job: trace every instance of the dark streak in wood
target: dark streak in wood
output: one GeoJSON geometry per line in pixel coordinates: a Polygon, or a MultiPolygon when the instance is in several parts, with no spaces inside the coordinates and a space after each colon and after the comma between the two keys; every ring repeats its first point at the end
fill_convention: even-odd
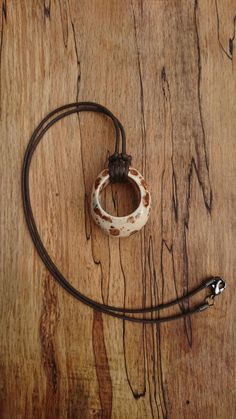
{"type": "MultiPolygon", "coordinates": [[[[163,382],[162,364],[161,355],[161,351],[160,332],[158,324],[153,326],[155,327],[151,327],[151,332],[149,332],[151,337],[150,342],[152,349],[153,357],[148,361],[153,365],[148,368],[148,377],[151,371],[153,371],[152,375],[149,379],[149,386],[151,386],[151,380],[153,381],[154,389],[152,398],[150,394],[150,405],[154,416],[154,407],[155,407],[158,413],[158,417],[167,418],[167,408],[165,400],[163,382]],[[154,331],[156,327],[156,341],[155,343],[154,331]],[[160,402],[159,404],[156,397],[157,393],[159,397],[160,402]],[[156,357],[158,362],[156,364],[156,357]],[[154,400],[154,406],[153,406],[153,398],[154,400]],[[161,414],[159,411],[161,407],[161,414]]],[[[163,302],[164,284],[163,265],[161,265],[161,302],[158,296],[158,289],[160,289],[160,286],[157,281],[157,275],[155,266],[154,261],[154,249],[152,236],[150,235],[149,241],[148,254],[148,266],[150,278],[151,296],[151,305],[157,305],[163,302]]],[[[157,317],[159,317],[159,313],[157,313],[157,317]]],[[[148,354],[147,357],[148,360],[148,354]]]]}
{"type": "MultiPolygon", "coordinates": [[[[138,72],[139,76],[140,88],[140,92],[141,114],[141,118],[142,140],[142,171],[145,175],[146,167],[146,126],[145,122],[144,103],[144,93],[142,75],[141,63],[139,47],[138,46],[137,25],[136,18],[133,5],[132,0],[131,1],[131,5],[133,18],[134,34],[135,42],[137,57],[138,72]],[[144,165],[143,162],[143,158],[144,160],[144,165]]],[[[142,14],[143,12],[143,7],[142,9],[142,14]]]]}
{"type": "Polygon", "coordinates": [[[56,291],[56,287],[51,277],[51,275],[47,274],[44,280],[44,289],[42,313],[41,313],[39,334],[41,343],[42,355],[42,359],[47,382],[46,401],[47,411],[51,413],[51,417],[56,417],[58,414],[59,386],[60,380],[60,372],[57,363],[57,358],[55,350],[55,335],[59,319],[59,313],[57,296],[56,291]]]}
{"type": "Polygon", "coordinates": [[[143,11],[144,9],[143,4],[143,0],[139,0],[140,2],[140,6],[139,6],[141,14],[141,18],[143,18],[143,11]]]}
{"type": "Polygon", "coordinates": [[[232,57],[233,53],[233,39],[231,38],[229,38],[229,51],[232,57]]]}
{"type": "MultiPolygon", "coordinates": [[[[78,52],[76,37],[75,31],[75,27],[73,22],[71,19],[71,23],[73,34],[74,44],[76,57],[77,65],[77,88],[76,101],[78,101],[79,97],[80,84],[81,76],[81,67],[78,52]]],[[[78,117],[79,119],[79,115],[78,113],[78,117]]]]}
{"type": "MultiPolygon", "coordinates": [[[[170,131],[171,151],[172,179],[172,204],[176,224],[178,221],[178,206],[177,185],[177,181],[174,166],[174,143],[173,124],[171,102],[171,96],[169,83],[166,74],[166,70],[164,66],[161,75],[164,100],[164,106],[165,122],[167,126],[170,126],[171,132],[170,131]]],[[[182,247],[183,267],[182,278],[184,292],[187,292],[188,286],[188,261],[185,232],[185,227],[188,223],[189,213],[191,180],[192,170],[190,165],[190,171],[188,176],[186,205],[186,209],[181,227],[182,234],[180,236],[180,244],[182,247]]],[[[163,245],[164,245],[172,252],[173,244],[168,245],[163,237],[162,239],[161,256],[162,289],[163,292],[164,286],[163,255],[163,245]]],[[[192,345],[192,332],[190,319],[185,319],[184,323],[188,344],[192,345]]],[[[162,184],[162,190],[161,203],[163,200],[164,179],[165,167],[164,167],[161,184],[162,184]]],[[[163,217],[163,210],[162,208],[161,225],[161,230],[163,235],[164,222],[163,217]]],[[[176,294],[178,293],[175,274],[173,278],[176,294]]],[[[188,302],[187,300],[183,306],[182,304],[182,311],[188,308],[188,302]]],[[[174,271],[174,265],[173,267],[173,273],[174,271]]],[[[172,259],[174,264],[173,257],[172,259]]]]}
{"type": "Polygon", "coordinates": [[[147,367],[147,377],[149,388],[149,403],[151,411],[152,419],[160,419],[160,414],[156,397],[157,395],[156,377],[155,364],[155,356],[154,333],[154,327],[152,326],[148,329],[145,324],[146,345],[147,367]]]}
{"type": "Polygon", "coordinates": [[[162,83],[162,89],[165,100],[164,102],[165,118],[167,118],[167,114],[168,110],[166,108],[167,105],[169,108],[169,121],[166,121],[166,124],[170,123],[171,135],[171,155],[172,175],[172,199],[173,209],[176,223],[178,220],[178,200],[177,185],[177,181],[174,167],[174,163],[173,159],[174,153],[173,121],[172,111],[171,96],[170,88],[168,78],[167,80],[166,70],[164,66],[162,69],[161,75],[162,83]]]}
{"type": "Polygon", "coordinates": [[[101,405],[102,413],[102,418],[107,419],[111,418],[112,408],[112,383],[110,373],[109,365],[107,356],[105,343],[104,336],[103,324],[102,313],[94,311],[93,320],[93,329],[92,334],[93,344],[93,348],[95,359],[95,363],[96,373],[98,381],[99,391],[99,396],[101,405]]]}
{"type": "Polygon", "coordinates": [[[172,176],[172,201],[174,214],[175,218],[175,222],[179,221],[178,220],[178,204],[177,187],[177,183],[175,171],[173,169],[172,176]]]}
{"type": "Polygon", "coordinates": [[[232,38],[229,38],[229,51],[232,57],[233,55],[233,50],[235,37],[236,29],[236,16],[234,16],[233,25],[234,23],[234,30],[232,38]]]}
{"type": "Polygon", "coordinates": [[[168,416],[171,412],[171,407],[167,401],[166,390],[164,387],[163,374],[162,359],[162,355],[161,346],[162,348],[161,341],[161,333],[160,326],[156,325],[156,330],[157,350],[157,369],[158,373],[157,374],[158,388],[160,388],[159,392],[161,397],[160,398],[161,403],[162,415],[163,419],[168,419],[168,416]]]}
{"type": "MultiPolygon", "coordinates": [[[[2,57],[3,43],[4,25],[4,21],[7,22],[7,10],[6,1],[3,1],[2,6],[1,26],[0,43],[0,70],[2,66],[2,57]]],[[[1,98],[2,87],[1,78],[1,71],[0,73],[0,100],[1,98]]],[[[2,102],[1,100],[0,107],[0,115],[1,113],[2,106],[2,102]]]]}
{"type": "Polygon", "coordinates": [[[5,20],[7,24],[7,5],[6,0],[3,0],[2,5],[2,13],[5,19],[5,20]]]}
{"type": "MultiPolygon", "coordinates": [[[[188,291],[189,276],[188,267],[188,255],[187,248],[186,231],[186,227],[184,228],[183,247],[183,254],[184,262],[183,267],[184,265],[183,276],[184,290],[184,294],[189,292],[188,291]]],[[[192,347],[192,324],[190,316],[184,318],[184,325],[187,338],[189,346],[192,347]]],[[[189,301],[187,300],[183,302],[183,305],[184,311],[189,310],[189,301]]]]}
{"type": "MultiPolygon", "coordinates": [[[[142,391],[138,391],[134,389],[134,386],[131,381],[129,374],[128,361],[126,351],[126,335],[125,326],[128,324],[125,322],[123,322],[123,345],[124,357],[125,371],[127,379],[128,384],[132,393],[133,397],[137,400],[145,396],[146,392],[146,387],[145,383],[146,379],[146,373],[145,362],[144,355],[142,358],[144,375],[143,380],[144,383],[142,391]]],[[[124,286],[124,308],[126,304],[127,288],[126,284],[127,285],[125,272],[121,257],[120,258],[120,264],[123,278],[124,286]]],[[[142,338],[143,344],[142,351],[143,355],[145,350],[144,335],[144,325],[139,325],[142,329],[142,338]]],[[[119,253],[121,256],[121,242],[119,239],[119,253]]],[[[141,363],[141,357],[139,353],[139,358],[141,363]]],[[[128,343],[129,345],[129,340],[128,343]]]]}
{"type": "MultiPolygon", "coordinates": [[[[218,8],[218,4],[217,0],[215,0],[216,15],[217,21],[217,37],[219,45],[221,49],[227,58],[232,61],[232,55],[227,52],[222,43],[220,39],[220,22],[218,8]]],[[[195,9],[196,9],[198,2],[198,0],[195,0],[195,9]]]]}
{"type": "MultiPolygon", "coordinates": [[[[163,255],[164,249],[165,249],[169,252],[171,259],[172,268],[173,274],[173,281],[175,293],[175,298],[179,298],[177,287],[176,277],[175,268],[174,257],[173,244],[171,244],[171,246],[168,245],[165,240],[162,240],[161,251],[161,265],[162,283],[162,289],[164,289],[164,285],[165,281],[164,274],[163,255]]],[[[183,304],[181,303],[178,304],[178,305],[181,311],[183,312],[184,310],[183,304]]],[[[163,301],[163,294],[162,296],[162,303],[163,301]]]]}
{"type": "Polygon", "coordinates": [[[67,48],[68,40],[68,25],[67,8],[65,2],[65,0],[59,0],[59,4],[61,20],[63,37],[63,40],[65,48],[67,48]]]}
{"type": "Polygon", "coordinates": [[[113,207],[113,209],[117,217],[118,209],[118,203],[117,192],[115,191],[114,190],[113,186],[115,186],[111,184],[111,195],[113,207]]]}
{"type": "Polygon", "coordinates": [[[91,225],[90,208],[90,201],[86,193],[85,192],[84,199],[84,211],[85,223],[85,227],[86,239],[89,240],[90,240],[91,236],[91,225]]]}
{"type": "Polygon", "coordinates": [[[49,0],[48,3],[48,5],[46,1],[44,3],[44,16],[49,19],[50,19],[51,15],[51,0],[49,0]]]}
{"type": "MultiPolygon", "coordinates": [[[[126,347],[125,330],[126,324],[127,323],[123,322],[123,346],[124,354],[125,370],[128,383],[133,396],[136,400],[141,399],[139,398],[145,397],[146,393],[146,385],[144,385],[144,387],[143,391],[138,391],[134,390],[133,386],[130,379],[128,371],[128,367],[127,362],[128,362],[126,352],[126,347]]],[[[143,339],[143,351],[144,349],[144,327],[145,326],[141,325],[142,329],[143,339]]],[[[144,367],[144,369],[144,384],[145,382],[145,378],[146,372],[144,367]]]]}
{"type": "Polygon", "coordinates": [[[198,31],[197,18],[197,12],[198,2],[199,1],[195,0],[194,15],[194,21],[196,33],[197,56],[198,62],[198,91],[197,89],[198,97],[199,113],[202,132],[202,140],[200,143],[197,137],[195,141],[198,163],[198,171],[197,169],[199,183],[202,189],[205,205],[209,213],[211,212],[212,202],[212,191],[210,179],[209,174],[209,167],[207,155],[206,144],[206,137],[204,125],[203,120],[202,103],[201,98],[201,76],[202,72],[201,59],[200,43],[198,31]],[[202,165],[202,161],[204,162],[202,165]],[[203,147],[200,146],[203,145],[203,147]]]}

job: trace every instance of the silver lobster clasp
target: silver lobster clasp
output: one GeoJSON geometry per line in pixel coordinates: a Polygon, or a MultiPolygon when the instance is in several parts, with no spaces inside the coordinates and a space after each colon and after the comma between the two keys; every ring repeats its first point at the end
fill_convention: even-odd
{"type": "Polygon", "coordinates": [[[212,287],[213,293],[205,298],[205,301],[208,306],[213,306],[215,297],[219,295],[223,292],[226,287],[226,283],[222,278],[218,277],[212,277],[211,279],[207,281],[206,285],[212,287]]]}
{"type": "Polygon", "coordinates": [[[222,293],[226,287],[226,283],[223,279],[219,277],[215,277],[214,280],[214,281],[211,285],[213,289],[214,293],[214,296],[216,296],[222,293]]]}

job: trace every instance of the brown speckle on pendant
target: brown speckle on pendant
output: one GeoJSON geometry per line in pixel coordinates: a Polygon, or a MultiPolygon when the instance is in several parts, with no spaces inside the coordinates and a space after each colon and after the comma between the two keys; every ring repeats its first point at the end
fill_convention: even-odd
{"type": "Polygon", "coordinates": [[[139,174],[137,170],[132,168],[133,169],[129,169],[130,173],[133,175],[134,175],[138,176],[139,174]]]}
{"type": "Polygon", "coordinates": [[[135,220],[134,216],[130,216],[127,218],[127,222],[130,223],[134,223],[135,221],[135,220]]]}
{"type": "Polygon", "coordinates": [[[112,218],[106,215],[102,215],[101,218],[106,221],[111,222],[112,222],[112,218]]]}
{"type": "Polygon", "coordinates": [[[94,212],[101,218],[106,221],[111,222],[112,222],[112,218],[106,215],[102,214],[101,210],[97,207],[95,209],[94,207],[94,212]]]}
{"type": "Polygon", "coordinates": [[[104,169],[101,174],[101,176],[105,176],[104,177],[109,173],[108,169],[104,169]]]}
{"type": "Polygon", "coordinates": [[[110,231],[110,234],[114,236],[118,236],[120,234],[120,230],[116,228],[110,228],[109,233],[110,231]]]}
{"type": "Polygon", "coordinates": [[[95,182],[95,186],[94,184],[95,189],[97,189],[101,181],[101,179],[102,178],[98,177],[95,182]]]}
{"type": "Polygon", "coordinates": [[[147,190],[148,186],[147,188],[147,184],[145,180],[143,178],[141,181],[141,185],[147,190]]]}
{"type": "Polygon", "coordinates": [[[140,230],[135,230],[131,232],[130,235],[130,236],[138,232],[140,230]]]}
{"type": "Polygon", "coordinates": [[[100,209],[97,207],[95,209],[94,207],[94,212],[100,217],[102,217],[102,213],[100,209]]]}
{"type": "Polygon", "coordinates": [[[149,204],[150,198],[150,196],[148,192],[147,192],[143,198],[143,203],[146,208],[149,204]]]}

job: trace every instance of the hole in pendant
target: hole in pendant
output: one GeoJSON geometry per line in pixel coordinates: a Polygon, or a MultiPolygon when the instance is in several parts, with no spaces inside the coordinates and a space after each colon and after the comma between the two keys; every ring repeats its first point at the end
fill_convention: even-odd
{"type": "Polygon", "coordinates": [[[136,210],[140,203],[141,198],[140,191],[136,184],[133,180],[129,179],[126,183],[116,183],[105,185],[104,186],[100,194],[99,200],[102,207],[105,211],[111,215],[120,217],[127,216],[132,213],[136,210]]]}

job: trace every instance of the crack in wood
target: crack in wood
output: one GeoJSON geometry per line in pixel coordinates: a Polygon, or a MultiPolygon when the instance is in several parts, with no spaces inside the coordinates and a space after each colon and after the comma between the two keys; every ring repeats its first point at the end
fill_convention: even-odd
{"type": "MultiPolygon", "coordinates": [[[[128,361],[126,351],[126,338],[125,331],[126,323],[127,322],[123,321],[123,343],[124,359],[125,371],[128,384],[132,393],[133,397],[137,400],[143,397],[145,397],[146,393],[146,385],[144,384],[144,388],[143,391],[140,391],[134,390],[133,385],[131,382],[131,381],[128,370],[128,361]]],[[[142,326],[143,342],[143,353],[145,353],[144,349],[144,325],[140,325],[141,328],[142,326]]],[[[144,364],[144,383],[145,383],[146,379],[145,380],[146,375],[145,362],[145,355],[143,360],[144,364]]]]}
{"type": "MultiPolygon", "coordinates": [[[[178,219],[178,196],[177,181],[174,166],[174,141],[173,118],[172,114],[171,95],[169,83],[169,82],[166,75],[166,70],[164,66],[163,66],[161,74],[162,84],[162,88],[163,94],[165,99],[164,104],[165,119],[167,118],[167,114],[169,114],[169,118],[166,122],[166,124],[170,123],[171,139],[171,156],[172,176],[172,201],[175,220],[177,223],[178,219]],[[166,110],[166,106],[170,108],[166,110]]],[[[164,172],[163,171],[162,176],[163,177],[164,176],[164,172]]],[[[165,160],[165,155],[164,158],[165,160]]]]}
{"type": "MultiPolygon", "coordinates": [[[[152,355],[150,361],[152,365],[151,371],[153,371],[151,376],[154,388],[154,395],[150,397],[150,402],[152,413],[154,414],[153,400],[158,413],[158,417],[163,418],[167,418],[167,407],[165,399],[163,381],[163,375],[161,354],[160,325],[150,325],[152,336],[152,355]],[[154,330],[156,330],[156,334],[154,336],[154,330]]],[[[158,294],[158,289],[157,276],[154,261],[154,249],[152,236],[150,235],[149,241],[148,256],[148,261],[150,280],[150,286],[151,304],[152,306],[160,304],[160,300],[158,294]]],[[[162,282],[161,295],[162,293],[161,299],[163,303],[164,284],[163,280],[165,275],[161,275],[162,282]]],[[[150,376],[148,380],[149,384],[149,390],[151,387],[151,381],[150,376]]],[[[159,318],[159,311],[153,315],[159,318]]],[[[149,367],[147,370],[147,375],[151,374],[149,367]]],[[[146,327],[146,333],[147,331],[147,325],[146,327]]]]}
{"type": "Polygon", "coordinates": [[[7,24],[7,4],[6,0],[3,0],[2,3],[2,13],[5,19],[5,20],[7,24]]]}
{"type": "MultiPolygon", "coordinates": [[[[78,51],[76,37],[75,31],[75,27],[73,21],[71,20],[72,31],[73,33],[74,45],[76,57],[77,65],[77,86],[76,101],[78,101],[80,88],[81,74],[81,68],[78,51]]],[[[79,119],[79,115],[78,113],[78,117],[79,119]]]]}
{"type": "MultiPolygon", "coordinates": [[[[7,21],[7,9],[6,0],[3,0],[2,5],[1,22],[0,41],[0,68],[2,68],[2,53],[3,49],[4,27],[4,22],[6,25],[7,21]]],[[[0,73],[0,98],[1,100],[2,94],[2,82],[1,71],[0,73]]],[[[0,116],[2,112],[2,101],[0,100],[0,116]]]]}
{"type": "Polygon", "coordinates": [[[141,122],[142,144],[142,171],[145,176],[146,173],[146,126],[145,122],[144,105],[144,93],[142,75],[141,62],[140,57],[140,53],[138,43],[137,29],[137,25],[136,18],[133,5],[132,0],[131,0],[131,4],[133,19],[134,34],[135,42],[137,57],[138,73],[139,77],[140,91],[141,114],[141,122]]]}
{"type": "Polygon", "coordinates": [[[233,35],[230,39],[229,37],[229,51],[232,57],[233,55],[233,50],[235,37],[236,29],[236,16],[235,14],[233,21],[234,28],[233,35]]]}
{"type": "Polygon", "coordinates": [[[157,336],[155,332],[155,325],[145,325],[145,336],[147,361],[147,379],[149,391],[149,402],[151,413],[153,419],[166,419],[167,417],[165,406],[162,402],[165,399],[160,397],[159,387],[156,381],[156,378],[160,371],[158,371],[156,366],[157,350],[157,346],[161,343],[156,340],[157,336]],[[157,400],[157,395],[159,397],[157,400]]]}
{"type": "Polygon", "coordinates": [[[205,155],[201,158],[200,154],[202,149],[198,144],[198,141],[195,142],[196,147],[196,151],[199,162],[199,171],[195,165],[196,171],[199,183],[201,187],[203,194],[205,205],[209,213],[211,213],[213,194],[212,196],[212,191],[209,173],[209,166],[207,154],[206,143],[206,137],[203,119],[201,92],[202,69],[201,60],[200,42],[198,30],[197,17],[197,12],[198,2],[199,1],[195,0],[194,13],[194,21],[196,32],[196,37],[197,41],[196,43],[197,47],[198,77],[197,91],[198,95],[199,114],[202,132],[202,139],[204,154],[205,155]],[[206,173],[201,173],[204,169],[201,164],[202,159],[204,161],[206,169],[206,173]],[[205,176],[207,178],[204,182],[205,176]]]}
{"type": "MultiPolygon", "coordinates": [[[[215,1],[216,16],[217,22],[217,37],[220,48],[228,59],[232,61],[233,57],[233,42],[235,38],[235,28],[236,16],[234,16],[233,23],[234,28],[233,35],[233,36],[229,38],[229,42],[228,46],[229,48],[229,52],[226,50],[221,41],[220,36],[220,20],[218,6],[218,1],[216,0],[215,1]]],[[[196,1],[198,0],[194,0],[196,1]]]]}
{"type": "MultiPolygon", "coordinates": [[[[140,399],[140,398],[145,396],[146,392],[145,379],[146,374],[145,367],[145,361],[144,363],[145,356],[144,349],[145,351],[144,344],[144,325],[139,325],[138,324],[139,331],[141,327],[142,329],[142,339],[143,361],[143,365],[144,377],[143,381],[144,383],[144,387],[142,391],[134,389],[134,385],[129,374],[129,368],[128,364],[129,364],[128,358],[126,350],[126,340],[127,340],[129,336],[126,332],[126,325],[128,329],[138,325],[127,324],[127,326],[125,321],[123,321],[123,344],[124,358],[125,370],[127,381],[133,396],[136,399],[140,399]]],[[[121,240],[119,240],[119,245],[120,265],[123,278],[124,294],[124,302],[123,306],[126,307],[127,291],[127,283],[125,271],[122,260],[121,253],[121,240]]],[[[139,359],[141,358],[140,351],[139,353],[139,359]]],[[[137,350],[137,348],[134,349],[137,350]]]]}
{"type": "MultiPolygon", "coordinates": [[[[168,134],[171,145],[171,151],[170,155],[172,175],[172,207],[173,207],[175,223],[178,224],[178,206],[177,183],[174,167],[174,142],[173,123],[171,101],[170,85],[166,73],[165,67],[163,67],[161,74],[162,86],[164,101],[164,107],[165,125],[170,127],[168,134]]],[[[165,187],[164,182],[164,176],[166,169],[166,161],[165,156],[166,152],[164,149],[164,168],[162,173],[161,182],[162,187],[161,190],[161,201],[162,205],[161,218],[161,233],[162,237],[161,252],[161,267],[162,289],[162,301],[163,303],[164,287],[165,282],[164,277],[163,252],[165,246],[171,255],[172,261],[173,279],[176,296],[177,299],[178,295],[174,264],[173,239],[171,238],[167,241],[163,236],[164,232],[164,217],[163,213],[167,209],[163,208],[164,202],[164,197],[163,195],[165,187]]],[[[183,260],[183,285],[184,293],[188,286],[188,259],[185,234],[182,235],[181,241],[183,248],[181,253],[183,260]]],[[[192,340],[192,335],[191,322],[189,319],[185,319],[184,324],[186,334],[189,345],[191,346],[192,340]]],[[[186,217],[189,217],[188,211],[190,198],[190,190],[191,174],[188,181],[186,205],[187,211],[183,222],[183,226],[182,228],[184,234],[185,230],[186,217]]],[[[182,312],[188,309],[188,300],[184,304],[180,304],[179,306],[182,312]]],[[[173,230],[170,236],[173,237],[173,230]]],[[[167,218],[165,222],[169,222],[167,218]]]]}
{"type": "Polygon", "coordinates": [[[161,388],[161,391],[159,393],[161,397],[160,402],[162,411],[162,415],[163,419],[167,419],[168,417],[168,413],[172,412],[171,411],[170,407],[167,402],[167,398],[166,394],[167,390],[168,389],[164,388],[163,376],[162,355],[161,346],[162,348],[161,339],[161,330],[160,325],[156,325],[156,340],[158,344],[157,347],[157,372],[158,388],[161,388]]]}
{"type": "Polygon", "coordinates": [[[65,0],[59,0],[59,5],[61,20],[62,28],[63,40],[65,48],[67,48],[68,42],[68,22],[67,9],[66,5],[65,0]]]}
{"type": "MultiPolygon", "coordinates": [[[[85,191],[84,198],[84,209],[85,227],[85,232],[87,241],[91,239],[91,225],[90,208],[90,200],[86,192],[85,191]]],[[[98,263],[97,261],[96,263],[98,263]]]]}
{"type": "MultiPolygon", "coordinates": [[[[82,149],[83,140],[81,126],[80,118],[80,114],[77,112],[77,116],[81,141],[81,160],[83,177],[83,181],[85,193],[85,229],[86,239],[89,240],[92,238],[92,226],[90,210],[90,202],[86,190],[85,171],[85,167],[82,149]]],[[[70,13],[70,18],[73,35],[75,55],[76,55],[77,69],[77,83],[76,98],[76,102],[79,101],[79,97],[81,77],[81,67],[78,50],[77,44],[75,26],[70,13]]],[[[109,282],[108,280],[107,291],[104,290],[104,277],[101,260],[97,260],[94,253],[93,239],[91,245],[91,250],[93,261],[96,265],[99,265],[101,274],[101,292],[103,303],[107,303],[109,295],[109,282]]],[[[109,273],[110,271],[110,256],[109,257],[109,273]]],[[[110,247],[108,245],[109,252],[109,256],[110,254],[110,247]]]]}
{"type": "MultiPolygon", "coordinates": [[[[183,259],[184,257],[183,264],[183,285],[184,294],[187,294],[188,292],[189,279],[188,260],[187,242],[186,233],[186,228],[184,228],[183,233],[183,259]]],[[[184,320],[184,326],[189,346],[190,347],[192,347],[192,339],[193,341],[192,334],[192,322],[190,316],[185,316],[183,322],[184,320]]],[[[190,301],[186,300],[182,303],[183,305],[184,311],[188,311],[189,309],[189,302],[190,301]]]]}
{"type": "Polygon", "coordinates": [[[44,15],[46,19],[47,17],[50,21],[51,15],[51,0],[45,0],[44,3],[44,15]]]}

